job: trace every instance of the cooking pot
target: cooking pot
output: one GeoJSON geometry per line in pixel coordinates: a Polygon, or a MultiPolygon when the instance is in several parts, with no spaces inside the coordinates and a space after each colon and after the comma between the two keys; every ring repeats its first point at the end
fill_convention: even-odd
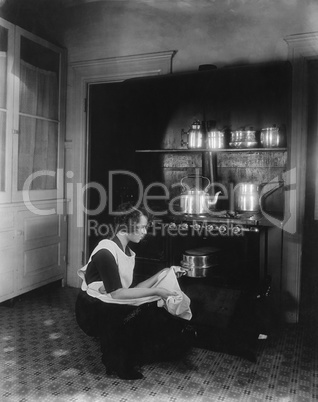
{"type": "Polygon", "coordinates": [[[255,212],[259,210],[259,185],[252,183],[239,183],[234,189],[234,196],[235,210],[240,212],[251,211],[255,211],[255,212]]]}
{"type": "Polygon", "coordinates": [[[220,191],[215,194],[215,196],[211,196],[207,191],[210,186],[210,180],[204,176],[196,175],[191,175],[185,177],[181,179],[182,193],[180,199],[180,204],[181,212],[185,214],[190,214],[199,215],[206,214],[210,212],[209,208],[216,204],[220,191]],[[188,185],[184,184],[184,180],[189,178],[193,178],[197,179],[201,178],[207,180],[208,184],[203,190],[198,189],[194,188],[190,189],[188,185]]]}
{"type": "Polygon", "coordinates": [[[284,186],[284,180],[277,180],[279,181],[272,180],[271,182],[258,184],[252,183],[239,183],[234,189],[234,196],[235,210],[241,212],[245,212],[249,211],[254,212],[258,212],[260,208],[263,212],[264,206],[264,202],[268,196],[280,188],[284,186]]]}
{"type": "Polygon", "coordinates": [[[190,149],[199,149],[203,147],[203,134],[200,121],[196,120],[192,123],[191,129],[186,132],[182,130],[181,133],[181,146],[186,145],[190,149]],[[187,136],[187,140],[182,139],[185,136],[187,136]]]}
{"type": "Polygon", "coordinates": [[[256,132],[251,126],[249,130],[244,128],[231,132],[231,138],[230,147],[239,148],[247,148],[254,147],[258,144],[257,143],[255,136],[256,132]]]}
{"type": "Polygon", "coordinates": [[[218,266],[218,255],[219,249],[212,247],[204,247],[196,249],[188,250],[182,256],[182,260],[180,263],[181,267],[185,270],[187,276],[192,277],[206,277],[213,273],[214,268],[218,266]]]}
{"type": "Polygon", "coordinates": [[[260,142],[263,147],[271,148],[272,147],[278,147],[282,146],[283,142],[283,136],[281,131],[275,124],[271,127],[263,128],[261,131],[260,138],[260,142]]]}

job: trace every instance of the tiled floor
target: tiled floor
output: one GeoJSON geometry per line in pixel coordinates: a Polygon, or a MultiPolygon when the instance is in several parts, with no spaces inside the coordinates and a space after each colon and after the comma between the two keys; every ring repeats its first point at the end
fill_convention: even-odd
{"type": "Polygon", "coordinates": [[[61,288],[51,287],[22,296],[11,306],[0,305],[0,387],[0,402],[69,401],[115,401],[122,402],[135,401],[156,402],[167,401],[171,402],[188,401],[204,402],[211,401],[255,401],[310,402],[318,399],[318,368],[316,362],[315,346],[316,333],[311,326],[284,326],[277,340],[260,342],[257,352],[257,363],[252,363],[239,357],[196,348],[192,350],[188,358],[188,362],[151,364],[143,367],[144,379],[135,381],[120,380],[115,376],[106,377],[104,367],[100,362],[100,355],[98,342],[82,333],[75,322],[74,307],[77,289],[61,288]]]}

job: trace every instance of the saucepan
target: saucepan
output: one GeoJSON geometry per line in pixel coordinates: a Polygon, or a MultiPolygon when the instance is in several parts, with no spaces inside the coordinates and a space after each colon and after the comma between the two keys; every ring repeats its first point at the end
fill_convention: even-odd
{"type": "Polygon", "coordinates": [[[218,252],[219,250],[213,247],[203,247],[198,249],[188,250],[182,255],[182,260],[180,264],[182,268],[186,271],[186,275],[190,277],[206,277],[213,273],[214,268],[218,266],[218,252]]]}

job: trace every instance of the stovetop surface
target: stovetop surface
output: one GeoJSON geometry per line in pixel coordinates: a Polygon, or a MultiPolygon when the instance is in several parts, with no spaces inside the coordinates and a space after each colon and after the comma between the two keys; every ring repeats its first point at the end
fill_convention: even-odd
{"type": "Polygon", "coordinates": [[[195,222],[218,223],[231,223],[239,225],[261,225],[268,226],[268,222],[264,219],[261,213],[257,212],[242,212],[242,213],[224,210],[220,211],[215,210],[210,212],[206,214],[185,214],[178,212],[175,214],[169,214],[163,217],[163,221],[168,222],[173,222],[177,223],[184,222],[190,222],[197,221],[195,222]]]}

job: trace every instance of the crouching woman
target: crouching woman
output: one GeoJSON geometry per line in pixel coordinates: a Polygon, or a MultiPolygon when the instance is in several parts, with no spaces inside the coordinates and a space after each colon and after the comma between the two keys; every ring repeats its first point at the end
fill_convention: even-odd
{"type": "MultiPolygon", "coordinates": [[[[167,302],[182,297],[182,293],[166,285],[167,281],[160,285],[160,278],[165,276],[169,269],[163,270],[141,283],[134,284],[134,276],[135,254],[129,247],[129,243],[139,243],[147,233],[148,218],[145,211],[137,209],[126,203],[119,207],[115,220],[115,236],[110,239],[102,240],[93,251],[86,266],[78,271],[83,281],[77,298],[75,310],[78,324],[87,335],[99,338],[103,363],[106,367],[106,374],[116,373],[122,379],[138,379],[143,377],[136,367],[151,362],[183,358],[194,342],[194,332],[187,320],[171,313],[167,302]]],[[[192,316],[188,314],[187,319],[192,316]]]]}

